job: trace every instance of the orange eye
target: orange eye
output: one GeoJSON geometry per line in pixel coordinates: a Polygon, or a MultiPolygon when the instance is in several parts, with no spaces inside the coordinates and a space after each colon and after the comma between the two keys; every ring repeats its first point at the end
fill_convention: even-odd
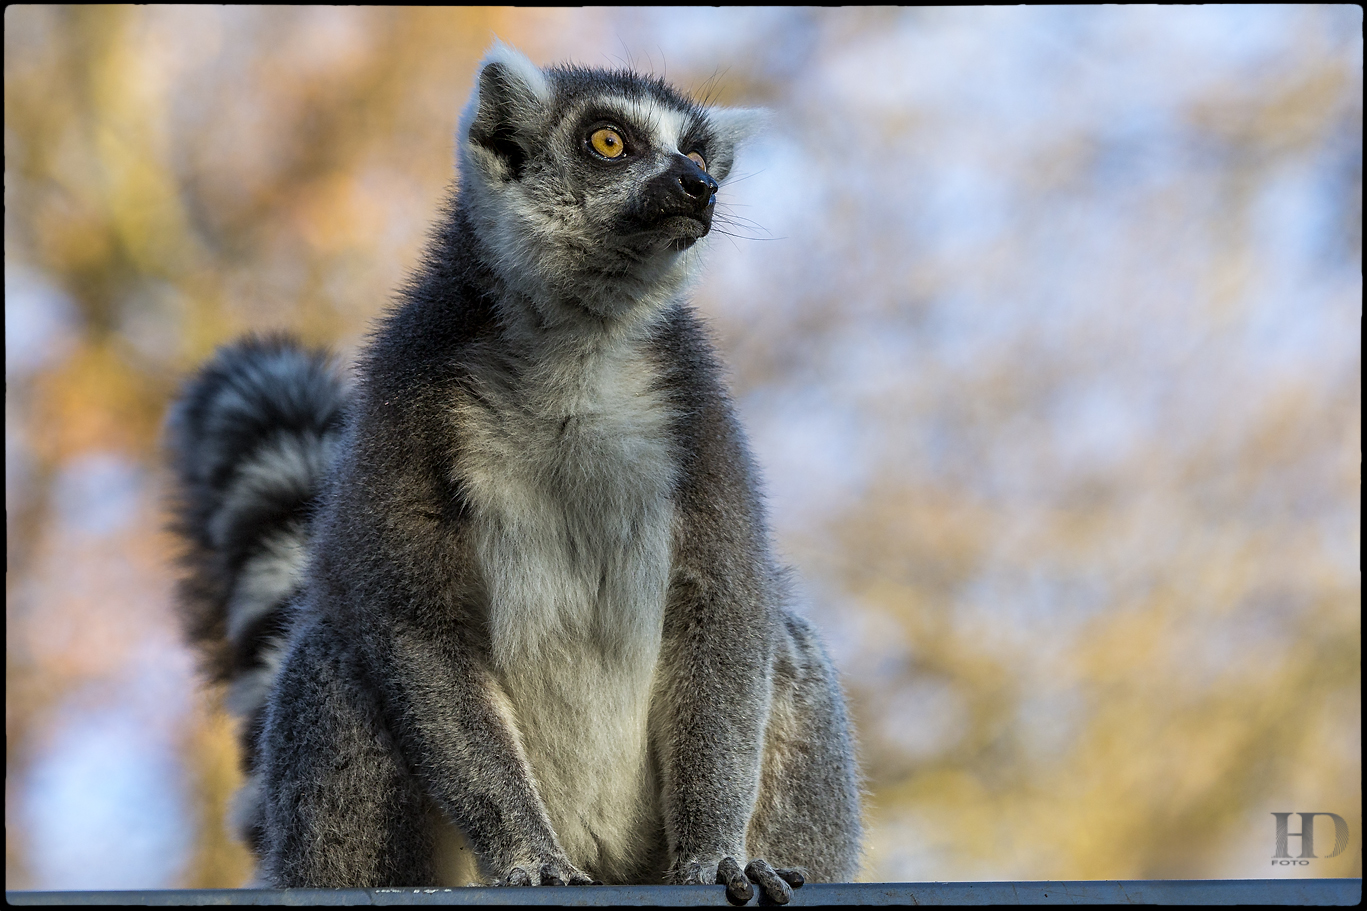
{"type": "Polygon", "coordinates": [[[624,141],[618,132],[610,128],[601,128],[594,131],[590,137],[590,143],[594,151],[606,158],[615,159],[623,155],[625,151],[624,141]]]}
{"type": "Polygon", "coordinates": [[[702,155],[697,152],[691,152],[686,156],[693,161],[705,174],[707,170],[707,165],[705,160],[702,155]]]}

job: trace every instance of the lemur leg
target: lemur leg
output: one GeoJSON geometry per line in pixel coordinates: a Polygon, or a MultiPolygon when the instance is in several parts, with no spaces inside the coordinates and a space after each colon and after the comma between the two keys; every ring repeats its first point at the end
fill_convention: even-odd
{"type": "Polygon", "coordinates": [[[270,700],[261,740],[266,842],[261,874],[271,886],[329,888],[427,885],[434,881],[432,835],[427,813],[430,802],[403,761],[380,718],[374,695],[361,688],[353,651],[326,622],[316,620],[297,630],[270,700]]]}
{"type": "Polygon", "coordinates": [[[797,870],[807,881],[850,881],[859,869],[860,817],[858,782],[844,703],[832,666],[806,621],[784,611],[785,640],[776,651],[773,678],[773,696],[765,738],[759,797],[747,831],[747,847],[751,858],[765,858],[785,881],[784,871],[797,870]]]}

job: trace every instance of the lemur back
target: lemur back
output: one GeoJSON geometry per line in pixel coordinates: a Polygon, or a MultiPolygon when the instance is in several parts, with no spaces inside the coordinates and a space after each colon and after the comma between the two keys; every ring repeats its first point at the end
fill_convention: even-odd
{"type": "Polygon", "coordinates": [[[500,44],[487,57],[460,126],[460,183],[421,266],[361,357],[353,391],[315,354],[276,338],[229,346],[188,387],[171,415],[169,441],[183,492],[177,526],[190,543],[189,576],[182,589],[192,632],[242,717],[248,774],[239,820],[260,858],[261,881],[282,886],[722,882],[736,901],[759,889],[779,902],[804,878],[849,879],[859,850],[858,780],[842,695],[815,634],[789,609],[784,570],[773,560],[757,477],[707,334],[683,299],[738,146],[755,122],[753,112],[702,107],[658,80],[625,71],[538,67],[500,44]]]}

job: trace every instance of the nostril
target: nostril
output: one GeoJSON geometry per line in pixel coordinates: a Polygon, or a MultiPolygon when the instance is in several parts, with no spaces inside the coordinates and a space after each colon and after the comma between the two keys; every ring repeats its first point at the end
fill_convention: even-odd
{"type": "Polygon", "coordinates": [[[679,184],[686,195],[693,199],[701,201],[708,199],[715,191],[717,187],[716,183],[708,177],[695,174],[681,174],[678,179],[679,184]]]}

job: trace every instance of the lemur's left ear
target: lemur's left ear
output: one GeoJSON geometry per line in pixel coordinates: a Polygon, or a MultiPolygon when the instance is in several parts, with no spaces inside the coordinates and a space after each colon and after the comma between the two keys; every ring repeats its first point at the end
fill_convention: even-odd
{"type": "Polygon", "coordinates": [[[769,124],[770,114],[767,110],[754,108],[729,108],[715,107],[706,109],[707,120],[715,139],[708,164],[708,173],[718,181],[724,180],[733,167],[736,151],[761,132],[769,124]]]}
{"type": "Polygon", "coordinates": [[[500,182],[519,178],[531,147],[531,137],[551,92],[545,74],[522,53],[497,40],[482,60],[474,91],[461,120],[461,138],[468,144],[469,158],[489,179],[500,182]]]}

